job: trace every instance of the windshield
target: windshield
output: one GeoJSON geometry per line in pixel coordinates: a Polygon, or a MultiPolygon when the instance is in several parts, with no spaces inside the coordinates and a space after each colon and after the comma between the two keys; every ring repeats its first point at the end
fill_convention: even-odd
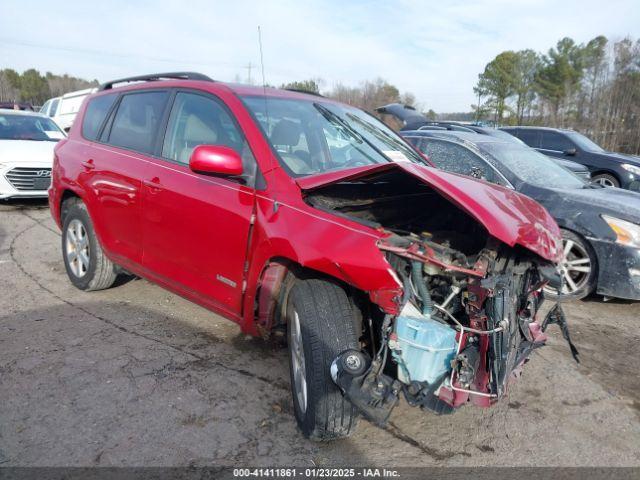
{"type": "Polygon", "coordinates": [[[585,182],[546,156],[528,147],[520,146],[514,143],[485,142],[477,144],[481,150],[494,160],[494,166],[500,170],[506,169],[514,176],[525,182],[538,187],[549,188],[577,189],[584,187],[585,182]]]}
{"type": "Polygon", "coordinates": [[[392,161],[407,161],[422,163],[418,154],[390,129],[373,117],[358,109],[342,105],[322,101],[314,102],[306,100],[246,96],[242,99],[259,123],[280,159],[282,165],[294,177],[304,176],[323,172],[392,161]]]}
{"type": "Polygon", "coordinates": [[[64,137],[64,133],[59,128],[53,121],[47,118],[36,116],[13,114],[0,114],[0,140],[23,140],[46,141],[52,141],[56,142],[64,137]]]}
{"type": "Polygon", "coordinates": [[[585,136],[576,132],[567,132],[567,136],[576,144],[583,150],[592,152],[601,153],[606,152],[601,147],[591,140],[585,136]]]}

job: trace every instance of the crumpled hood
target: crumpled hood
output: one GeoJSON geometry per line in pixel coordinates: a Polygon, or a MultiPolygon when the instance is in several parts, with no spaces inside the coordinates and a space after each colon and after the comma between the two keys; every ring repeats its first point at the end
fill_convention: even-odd
{"type": "Polygon", "coordinates": [[[549,261],[560,262],[562,255],[560,232],[558,225],[545,208],[530,198],[506,188],[490,184],[467,177],[444,172],[436,169],[407,162],[390,162],[313,175],[296,179],[298,186],[304,191],[309,191],[335,183],[353,180],[395,168],[400,169],[422,181],[468,213],[485,227],[491,235],[509,246],[521,245],[549,261]]]}
{"type": "Polygon", "coordinates": [[[26,162],[47,163],[52,164],[56,142],[50,141],[16,140],[0,140],[0,163],[19,163],[26,162]]]}

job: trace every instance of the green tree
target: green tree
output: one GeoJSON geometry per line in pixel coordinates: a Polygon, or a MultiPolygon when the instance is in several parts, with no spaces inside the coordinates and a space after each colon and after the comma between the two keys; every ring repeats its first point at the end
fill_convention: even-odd
{"type": "Polygon", "coordinates": [[[536,73],[536,87],[540,96],[548,102],[551,108],[554,123],[558,125],[564,123],[564,117],[562,109],[567,106],[569,97],[578,90],[584,69],[583,62],[583,48],[575,43],[572,39],[567,37],[558,41],[556,48],[551,48],[546,55],[542,55],[541,66],[536,73]]]}
{"type": "Polygon", "coordinates": [[[20,87],[20,94],[21,100],[30,102],[36,105],[40,105],[50,97],[50,90],[46,78],[40,74],[36,69],[28,69],[20,77],[19,83],[20,87]]]}
{"type": "Polygon", "coordinates": [[[281,85],[281,88],[286,89],[297,90],[304,91],[312,93],[320,93],[319,88],[318,81],[311,79],[300,81],[295,81],[291,82],[281,85]]]}
{"type": "Polygon", "coordinates": [[[515,111],[517,123],[522,125],[525,112],[529,110],[535,98],[535,81],[536,75],[540,67],[540,59],[537,53],[532,50],[528,49],[516,52],[516,57],[515,70],[513,80],[513,89],[516,96],[516,107],[515,111]]]}
{"type": "Polygon", "coordinates": [[[15,70],[7,68],[7,69],[0,70],[0,101],[15,101],[19,99],[20,93],[19,89],[20,87],[20,75],[15,70]]]}
{"type": "Polygon", "coordinates": [[[483,73],[479,74],[478,82],[474,90],[479,97],[489,96],[488,104],[492,106],[495,113],[494,118],[496,122],[501,123],[505,112],[507,109],[507,99],[515,93],[515,89],[518,61],[518,55],[512,51],[505,51],[496,56],[492,61],[487,64],[483,73]]]}
{"type": "Polygon", "coordinates": [[[432,109],[429,109],[426,113],[426,117],[430,120],[434,121],[437,120],[437,116],[436,112],[432,109]]]}

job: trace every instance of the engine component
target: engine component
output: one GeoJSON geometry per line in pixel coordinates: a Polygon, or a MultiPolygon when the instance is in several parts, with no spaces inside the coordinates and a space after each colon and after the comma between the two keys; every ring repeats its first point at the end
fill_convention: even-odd
{"type": "Polygon", "coordinates": [[[424,409],[428,410],[439,415],[450,414],[454,412],[454,408],[450,405],[436,396],[435,394],[448,372],[431,385],[424,382],[414,382],[402,389],[408,403],[412,406],[419,406],[424,409]]]}
{"type": "Polygon", "coordinates": [[[479,365],[480,355],[479,346],[477,341],[472,342],[470,341],[476,337],[469,337],[468,342],[469,342],[468,346],[457,355],[453,363],[454,370],[456,370],[460,384],[465,388],[469,388],[475,377],[479,365]]]}
{"type": "Polygon", "coordinates": [[[357,350],[348,350],[340,354],[331,364],[331,375],[334,381],[343,392],[345,396],[366,418],[379,426],[385,426],[392,410],[398,404],[398,396],[401,386],[399,382],[380,372],[381,368],[378,358],[372,362],[367,354],[357,350]]]}

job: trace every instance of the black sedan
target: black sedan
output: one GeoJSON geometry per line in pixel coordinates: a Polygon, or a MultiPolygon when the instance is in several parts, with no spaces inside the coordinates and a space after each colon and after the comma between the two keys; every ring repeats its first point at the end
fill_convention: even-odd
{"type": "Polygon", "coordinates": [[[603,296],[640,300],[640,195],[625,190],[589,184],[566,170],[544,155],[531,148],[484,135],[451,131],[402,131],[402,135],[429,158],[435,166],[447,171],[479,178],[514,189],[537,200],[550,212],[562,229],[565,256],[561,268],[564,279],[563,296],[580,299],[595,291],[603,296]]]}

